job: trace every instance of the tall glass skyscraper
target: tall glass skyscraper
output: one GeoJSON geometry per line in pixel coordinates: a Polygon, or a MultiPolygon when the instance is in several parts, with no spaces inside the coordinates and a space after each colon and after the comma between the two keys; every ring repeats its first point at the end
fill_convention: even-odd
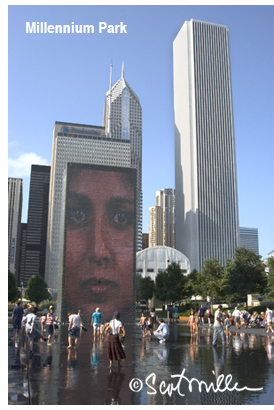
{"type": "Polygon", "coordinates": [[[176,248],[189,258],[191,265],[191,270],[195,269],[200,270],[205,259],[215,257],[223,264],[228,256],[234,257],[234,248],[238,246],[239,234],[238,209],[235,144],[229,47],[229,35],[228,30],[225,26],[192,20],[185,22],[173,43],[175,142],[175,180],[176,198],[175,202],[176,238],[176,248]]]}
{"type": "Polygon", "coordinates": [[[22,179],[18,178],[8,178],[8,269],[15,275],[18,285],[18,270],[19,266],[20,246],[21,224],[22,205],[23,197],[23,183],[22,179]]]}
{"type": "Polygon", "coordinates": [[[30,187],[29,194],[28,218],[25,251],[24,270],[20,269],[20,281],[23,281],[25,288],[29,279],[35,275],[39,275],[45,278],[45,266],[47,235],[48,213],[49,192],[50,172],[50,166],[40,165],[31,165],[30,187]]]}
{"type": "Polygon", "coordinates": [[[124,77],[124,66],[122,70],[121,78],[112,86],[112,71],[110,77],[110,86],[105,98],[105,103],[103,117],[103,127],[104,125],[108,137],[116,139],[125,139],[130,141],[131,155],[131,167],[137,168],[137,216],[138,226],[136,231],[137,235],[136,241],[137,247],[136,251],[142,250],[142,108],[140,104],[139,99],[127,82],[124,77]]]}

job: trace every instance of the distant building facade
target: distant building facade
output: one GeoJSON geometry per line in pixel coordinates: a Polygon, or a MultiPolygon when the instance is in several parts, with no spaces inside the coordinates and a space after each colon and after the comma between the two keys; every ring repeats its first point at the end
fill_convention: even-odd
{"type": "Polygon", "coordinates": [[[163,209],[159,206],[152,206],[150,207],[149,208],[149,247],[158,246],[164,245],[163,244],[163,223],[162,225],[163,217],[163,209]]]}
{"type": "Polygon", "coordinates": [[[181,272],[185,275],[190,273],[190,262],[187,257],[177,250],[176,249],[164,246],[156,246],[154,247],[150,247],[137,253],[136,258],[136,272],[142,275],[142,277],[151,277],[155,281],[157,274],[167,269],[168,265],[169,265],[173,262],[180,264],[181,272]]]}
{"type": "Polygon", "coordinates": [[[175,190],[169,188],[156,191],[156,206],[149,207],[149,246],[166,246],[170,247],[175,248],[175,190]]]}
{"type": "Polygon", "coordinates": [[[170,247],[175,248],[175,190],[170,188],[166,188],[168,189],[163,189],[156,192],[156,205],[162,207],[162,233],[163,237],[162,241],[162,245],[170,247]]]}
{"type": "Polygon", "coordinates": [[[215,257],[224,265],[228,256],[233,258],[239,241],[238,202],[234,127],[228,29],[224,26],[195,20],[185,22],[173,43],[175,143],[175,172],[176,208],[175,212],[176,226],[176,248],[189,258],[192,269],[201,270],[205,259],[215,257]]]}
{"type": "Polygon", "coordinates": [[[147,233],[143,233],[142,236],[142,250],[148,248],[149,242],[149,234],[147,233]]]}
{"type": "Polygon", "coordinates": [[[255,255],[259,255],[259,248],[258,229],[256,228],[250,228],[240,227],[239,230],[239,236],[240,234],[239,241],[239,246],[241,247],[245,247],[250,250],[252,250],[257,254],[255,255]]]}
{"type": "Polygon", "coordinates": [[[23,202],[23,183],[22,179],[18,178],[8,178],[8,269],[16,276],[17,284],[18,286],[18,275],[20,252],[21,230],[22,200],[23,202]]]}
{"type": "Polygon", "coordinates": [[[27,283],[30,278],[35,275],[41,275],[45,280],[45,266],[46,250],[47,236],[48,214],[49,194],[50,172],[50,166],[42,165],[32,165],[31,168],[30,183],[28,209],[27,231],[25,255],[24,271],[23,278],[24,286],[27,286],[27,283]]]}
{"type": "Polygon", "coordinates": [[[21,285],[19,286],[27,287],[27,281],[25,278],[25,269],[26,253],[27,233],[27,223],[21,223],[21,234],[20,251],[20,255],[18,273],[18,286],[21,285]]]}

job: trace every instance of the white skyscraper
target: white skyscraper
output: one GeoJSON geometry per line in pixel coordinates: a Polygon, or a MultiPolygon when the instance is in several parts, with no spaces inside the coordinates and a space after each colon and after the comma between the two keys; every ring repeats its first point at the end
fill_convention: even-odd
{"type": "Polygon", "coordinates": [[[215,257],[223,264],[228,256],[234,257],[234,248],[238,246],[239,230],[234,128],[228,30],[225,26],[192,20],[184,23],[173,44],[174,90],[175,142],[176,237],[176,248],[189,258],[191,265],[191,270],[195,269],[200,270],[205,259],[215,257]]]}
{"type": "Polygon", "coordinates": [[[104,125],[108,137],[118,139],[125,139],[130,141],[131,153],[131,167],[137,168],[137,216],[138,226],[136,231],[137,233],[137,251],[142,249],[142,108],[140,104],[139,99],[124,78],[124,68],[122,68],[122,74],[120,79],[112,86],[112,71],[110,77],[110,86],[105,98],[105,103],[103,117],[103,127],[104,125]]]}

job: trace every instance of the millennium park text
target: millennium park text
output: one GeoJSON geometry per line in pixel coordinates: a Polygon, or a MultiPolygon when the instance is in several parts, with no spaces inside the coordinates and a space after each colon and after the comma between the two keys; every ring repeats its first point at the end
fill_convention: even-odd
{"type": "MultiPolygon", "coordinates": [[[[208,386],[205,381],[200,381],[196,378],[188,379],[185,375],[185,370],[184,368],[181,374],[170,375],[172,379],[178,379],[176,384],[163,381],[159,384],[158,391],[154,388],[156,383],[156,374],[152,373],[146,378],[145,382],[147,387],[153,391],[147,391],[147,394],[155,395],[159,391],[162,395],[167,394],[171,396],[173,392],[177,392],[181,396],[186,396],[182,392],[184,382],[186,382],[189,392],[192,392],[193,387],[193,383],[198,385],[199,391],[201,393],[203,388],[207,393],[211,390],[215,393],[219,392],[223,392],[227,390],[230,391],[236,390],[237,392],[245,390],[252,391],[259,391],[263,389],[263,387],[259,388],[251,388],[245,387],[239,388],[237,382],[232,386],[230,386],[232,379],[232,375],[230,374],[225,377],[224,375],[219,375],[217,379],[215,385],[212,381],[208,386]]],[[[143,387],[143,382],[137,378],[133,378],[129,384],[130,389],[134,392],[139,392],[143,387]]],[[[213,373],[215,375],[214,370],[213,373]]]]}
{"type": "MultiPolygon", "coordinates": [[[[62,25],[52,25],[45,22],[26,22],[26,33],[29,34],[93,34],[95,31],[94,25],[90,24],[91,25],[74,24],[74,21],[70,24],[62,25]]],[[[127,34],[126,26],[122,21],[118,24],[108,24],[105,22],[98,22],[98,34],[104,33],[113,34],[127,34]]]]}

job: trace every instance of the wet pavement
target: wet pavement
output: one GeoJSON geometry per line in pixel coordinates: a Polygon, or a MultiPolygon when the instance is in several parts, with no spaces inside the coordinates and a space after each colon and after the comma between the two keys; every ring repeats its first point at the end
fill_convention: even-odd
{"type": "Polygon", "coordinates": [[[8,405],[84,405],[97,404],[148,405],[166,405],[255,404],[274,404],[274,335],[267,335],[263,329],[237,329],[233,325],[227,347],[222,347],[220,337],[216,348],[212,347],[213,328],[203,324],[198,335],[191,336],[189,327],[182,323],[170,324],[170,338],[165,344],[161,344],[153,337],[147,336],[143,339],[141,329],[136,325],[126,325],[125,350],[127,356],[120,369],[115,362],[111,371],[109,367],[106,339],[94,342],[91,328],[82,333],[78,349],[67,350],[67,325],[61,325],[53,345],[48,347],[45,342],[35,341],[34,346],[34,356],[30,359],[25,347],[20,349],[10,339],[13,330],[9,324],[8,359],[8,405]]]}

